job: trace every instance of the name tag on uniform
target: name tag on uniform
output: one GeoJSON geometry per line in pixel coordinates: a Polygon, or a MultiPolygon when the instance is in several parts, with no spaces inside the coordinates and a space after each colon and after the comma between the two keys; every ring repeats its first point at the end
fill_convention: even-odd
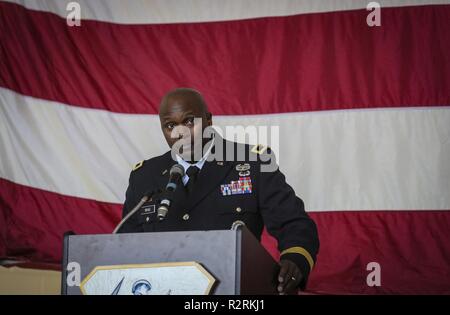
{"type": "Polygon", "coordinates": [[[252,192],[252,184],[251,179],[248,175],[244,177],[239,177],[238,181],[233,181],[232,180],[230,184],[224,184],[220,186],[221,192],[223,196],[233,195],[244,194],[251,194],[252,192]]]}
{"type": "Polygon", "coordinates": [[[144,206],[141,207],[142,211],[141,209],[141,215],[146,215],[151,214],[156,212],[155,208],[156,208],[154,204],[146,205],[145,203],[144,206]]]}

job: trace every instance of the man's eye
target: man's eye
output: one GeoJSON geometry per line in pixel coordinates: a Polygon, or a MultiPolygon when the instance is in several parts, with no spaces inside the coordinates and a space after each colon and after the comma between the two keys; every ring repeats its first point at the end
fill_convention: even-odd
{"type": "Polygon", "coordinates": [[[191,126],[194,125],[194,119],[193,117],[191,118],[187,118],[185,122],[186,127],[187,126],[191,126]]]}
{"type": "Polygon", "coordinates": [[[174,128],[174,124],[172,123],[167,123],[166,126],[166,128],[171,130],[172,129],[174,128]]]}

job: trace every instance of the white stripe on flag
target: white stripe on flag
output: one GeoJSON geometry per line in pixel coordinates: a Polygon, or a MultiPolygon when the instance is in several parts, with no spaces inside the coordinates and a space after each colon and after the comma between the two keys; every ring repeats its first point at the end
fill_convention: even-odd
{"type": "MultiPolygon", "coordinates": [[[[131,1],[115,0],[78,0],[81,10],[81,18],[86,19],[125,24],[145,24],[178,23],[237,20],[273,16],[285,16],[308,13],[325,12],[364,9],[370,1],[354,0],[322,0],[318,1],[312,0],[235,0],[231,1],[213,0],[135,0],[131,1]]],[[[44,1],[28,0],[5,0],[22,5],[29,9],[54,13],[66,19],[69,11],[66,10],[67,4],[75,1],[69,0],[48,0],[44,1]]],[[[389,7],[441,4],[449,4],[448,0],[378,0],[382,8],[389,7]]]]}
{"type": "MultiPolygon", "coordinates": [[[[358,210],[391,210],[450,209],[450,165],[447,160],[450,155],[450,107],[330,111],[248,116],[216,116],[212,119],[217,126],[235,125],[280,126],[279,156],[280,168],[287,176],[288,181],[305,201],[308,211],[358,210]]],[[[161,154],[167,150],[157,115],[130,115],[75,107],[25,96],[0,87],[0,176],[14,182],[67,195],[117,203],[123,202],[131,165],[137,161],[161,154]]]]}

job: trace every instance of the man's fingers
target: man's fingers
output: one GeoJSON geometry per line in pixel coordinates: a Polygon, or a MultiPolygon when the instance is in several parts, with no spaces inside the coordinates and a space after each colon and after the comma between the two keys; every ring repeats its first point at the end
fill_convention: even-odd
{"type": "Polygon", "coordinates": [[[297,287],[302,280],[302,274],[300,270],[295,263],[287,261],[281,263],[283,273],[280,272],[279,281],[281,278],[284,280],[279,282],[278,288],[278,292],[282,295],[295,293],[297,287]]]}
{"type": "Polygon", "coordinates": [[[279,281],[278,290],[280,293],[285,292],[285,287],[287,283],[289,283],[294,272],[295,266],[293,266],[293,264],[286,262],[282,264],[282,267],[279,276],[279,281]]]}
{"type": "Polygon", "coordinates": [[[283,291],[283,292],[287,294],[294,293],[294,289],[297,287],[301,280],[302,275],[298,268],[294,268],[293,275],[285,285],[283,291]]]}
{"type": "Polygon", "coordinates": [[[282,283],[284,282],[286,278],[286,274],[288,273],[289,269],[289,264],[284,262],[280,262],[281,268],[279,273],[278,280],[281,284],[282,283]]]}

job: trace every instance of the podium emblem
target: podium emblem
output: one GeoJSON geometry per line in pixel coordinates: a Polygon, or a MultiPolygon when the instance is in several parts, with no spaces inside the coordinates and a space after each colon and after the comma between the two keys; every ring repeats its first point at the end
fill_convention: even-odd
{"type": "Polygon", "coordinates": [[[209,294],[216,280],[203,266],[196,262],[172,262],[170,263],[141,264],[98,266],[93,269],[83,280],[80,285],[81,292],[86,295],[205,295],[209,294]]]}

